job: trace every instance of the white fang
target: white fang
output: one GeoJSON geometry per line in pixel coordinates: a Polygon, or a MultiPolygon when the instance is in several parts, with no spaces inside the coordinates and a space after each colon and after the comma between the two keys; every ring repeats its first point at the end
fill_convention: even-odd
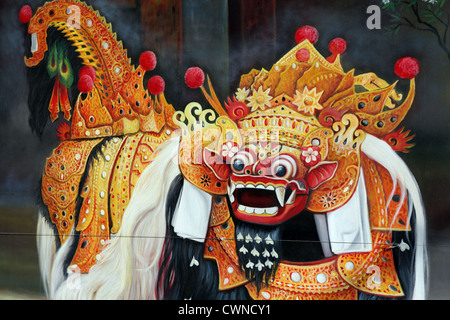
{"type": "Polygon", "coordinates": [[[286,189],[283,187],[277,187],[275,190],[276,195],[279,203],[281,207],[284,207],[284,200],[286,189]]]}

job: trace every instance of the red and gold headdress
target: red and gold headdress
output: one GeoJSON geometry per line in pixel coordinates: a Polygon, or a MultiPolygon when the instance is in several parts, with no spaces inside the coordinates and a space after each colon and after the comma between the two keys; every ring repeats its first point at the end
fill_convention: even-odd
{"type": "MultiPolygon", "coordinates": [[[[354,191],[358,180],[360,163],[360,147],[367,133],[389,143],[394,150],[407,152],[409,137],[402,130],[394,131],[410,109],[414,96],[415,85],[414,78],[418,71],[418,64],[415,59],[408,57],[400,59],[395,66],[395,72],[400,78],[410,78],[410,90],[405,98],[395,90],[396,83],[391,85],[372,73],[355,75],[353,70],[345,73],[340,62],[340,55],[346,50],[346,42],[338,37],[330,42],[331,57],[324,58],[313,45],[318,38],[318,31],[309,25],[299,29],[296,35],[297,45],[285,55],[268,70],[264,69],[258,70],[254,69],[242,76],[236,93],[222,105],[215,94],[208,77],[209,94],[203,83],[204,77],[200,70],[189,69],[186,75],[186,82],[190,88],[200,87],[209,102],[219,115],[218,119],[212,119],[204,128],[220,128],[220,134],[208,139],[203,135],[202,145],[205,150],[204,159],[213,173],[211,185],[223,187],[219,188],[203,187],[213,193],[223,193],[226,177],[229,172],[217,163],[225,159],[221,149],[228,143],[233,143],[238,149],[248,141],[266,139],[275,139],[285,145],[299,149],[306,148],[320,144],[320,155],[322,160],[340,163],[334,177],[311,192],[308,210],[315,212],[329,211],[340,206],[350,198],[354,191]],[[321,207],[321,201],[331,190],[339,196],[332,206],[321,207]]],[[[176,113],[175,121],[186,129],[193,128],[192,122],[190,128],[184,120],[189,119],[195,122],[205,118],[205,112],[198,106],[176,113]],[[188,115],[194,109],[198,117],[188,115]]],[[[188,164],[192,158],[179,162],[187,164],[185,172],[192,171],[192,165],[188,164]]],[[[192,154],[200,155],[194,144],[192,154]]],[[[193,175],[191,183],[196,179],[193,175]]]]}
{"type": "MultiPolygon", "coordinates": [[[[371,72],[355,76],[354,71],[344,72],[340,62],[340,54],[345,51],[346,45],[343,39],[336,38],[330,42],[331,57],[324,58],[313,46],[318,37],[314,28],[307,26],[299,29],[296,38],[299,43],[268,70],[263,69],[259,70],[254,69],[242,76],[236,95],[225,104],[227,115],[238,124],[241,129],[273,125],[286,127],[286,131],[295,131],[294,126],[295,119],[303,119],[305,123],[313,126],[316,120],[321,126],[331,127],[333,123],[340,121],[344,115],[354,114],[358,119],[358,129],[382,139],[392,133],[408,112],[414,97],[415,84],[414,78],[418,71],[418,64],[415,59],[408,57],[400,59],[395,66],[395,73],[402,78],[410,78],[410,92],[401,104],[402,95],[398,94],[395,89],[396,83],[390,85],[371,72]],[[279,118],[277,123],[267,121],[271,114],[276,114],[279,118]],[[286,106],[283,110],[279,109],[280,104],[286,106]]],[[[220,115],[224,115],[221,105],[213,93],[210,97],[202,87],[210,102],[220,115]]],[[[308,126],[304,126],[298,132],[300,136],[305,134],[308,126]]],[[[393,146],[396,151],[408,151],[393,146]]]]}
{"type": "Polygon", "coordinates": [[[145,52],[141,55],[138,67],[133,66],[121,42],[103,17],[89,5],[77,0],[47,2],[33,16],[29,6],[24,6],[19,15],[22,22],[29,23],[28,30],[32,40],[32,56],[25,59],[26,67],[34,67],[40,63],[49,49],[47,43],[47,32],[50,27],[56,28],[71,43],[85,67],[80,70],[77,89],[81,92],[71,113],[71,107],[67,100],[67,92],[63,86],[55,86],[49,108],[51,120],[55,121],[60,111],[64,113],[64,117],[67,121],[71,120],[71,127],[60,128],[60,136],[64,138],[81,139],[120,135],[134,133],[138,131],[158,133],[166,123],[172,124],[173,107],[164,98],[164,81],[157,75],[149,80],[148,90],[144,88],[143,81],[145,72],[154,69],[156,65],[156,58],[152,52],[145,52]]]}

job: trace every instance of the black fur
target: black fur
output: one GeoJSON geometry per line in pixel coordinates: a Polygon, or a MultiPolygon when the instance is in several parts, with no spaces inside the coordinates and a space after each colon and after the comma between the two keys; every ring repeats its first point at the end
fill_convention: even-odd
{"type": "Polygon", "coordinates": [[[282,246],[283,260],[295,262],[308,262],[321,260],[325,258],[320,240],[317,232],[317,228],[314,216],[314,214],[304,209],[304,211],[282,224],[280,229],[281,233],[280,237],[282,240],[282,246]]]}
{"type": "MultiPolygon", "coordinates": [[[[28,102],[28,107],[30,112],[28,121],[31,128],[39,137],[43,134],[44,130],[49,119],[49,113],[48,108],[54,85],[55,79],[50,77],[47,71],[47,64],[48,50],[44,56],[43,60],[36,66],[27,69],[27,80],[29,89],[28,102]]],[[[77,85],[78,73],[82,65],[82,61],[69,40],[67,40],[55,27],[49,27],[47,31],[47,45],[49,49],[57,41],[64,45],[66,51],[66,56],[70,62],[74,75],[74,81],[72,85],[68,90],[69,101],[72,107],[72,111],[79,93],[77,85]]]]}
{"type": "Polygon", "coordinates": [[[413,211],[410,223],[411,223],[411,231],[403,232],[393,232],[392,240],[393,244],[398,244],[402,241],[409,245],[409,250],[402,251],[397,246],[394,250],[394,260],[396,268],[400,281],[402,288],[405,293],[405,299],[412,299],[412,288],[414,288],[415,261],[415,233],[414,233],[416,225],[415,214],[414,209],[413,211]]]}
{"type": "MultiPolygon", "coordinates": [[[[104,157],[104,155],[102,151],[102,147],[106,145],[106,143],[112,139],[112,137],[105,138],[93,148],[87,160],[85,170],[80,180],[78,193],[76,201],[76,207],[74,216],[75,220],[74,225],[77,226],[79,219],[79,214],[84,200],[81,196],[87,178],[90,173],[92,166],[93,162],[99,160],[99,156],[104,157]]],[[[69,267],[78,246],[79,241],[83,240],[80,236],[80,231],[75,231],[73,235],[74,239],[63,264],[63,272],[67,277],[67,268],[69,267]]]]}
{"type": "MultiPolygon", "coordinates": [[[[158,299],[237,299],[242,300],[251,298],[244,286],[224,291],[218,291],[218,274],[215,262],[203,258],[204,244],[178,237],[174,232],[171,223],[175,208],[182,189],[183,179],[180,174],[173,182],[167,200],[166,216],[167,220],[166,231],[166,240],[160,262],[160,270],[158,275],[157,294],[158,299]],[[193,257],[199,262],[198,266],[194,265],[190,266],[193,257]]],[[[253,225],[235,219],[236,235],[240,233],[244,236],[244,241],[237,241],[236,251],[243,245],[249,252],[238,254],[240,266],[245,272],[248,279],[256,283],[258,290],[266,285],[276,271],[280,259],[275,259],[273,268],[258,272],[253,269],[246,268],[245,264],[249,261],[256,264],[258,259],[250,254],[253,247],[261,254],[264,250],[262,242],[257,245],[253,242],[245,242],[245,236],[249,234],[254,239],[257,233],[263,240],[268,234],[274,241],[274,245],[267,245],[268,252],[274,247],[280,258],[286,256],[286,248],[281,245],[287,232],[286,226],[268,227],[253,225]]],[[[394,231],[392,239],[393,248],[388,250],[393,250],[395,266],[405,296],[398,299],[411,299],[413,286],[414,262],[413,258],[415,242],[413,231],[407,232],[394,231]],[[403,251],[396,246],[403,240],[412,249],[403,251]]],[[[358,300],[392,300],[395,299],[358,292],[358,300]]],[[[300,225],[313,216],[305,212],[298,215],[291,224],[300,225]]],[[[304,242],[308,247],[313,243],[320,245],[319,241],[314,241],[315,235],[309,234],[304,242]]],[[[414,212],[411,221],[411,228],[415,231],[415,217],[414,212]]],[[[316,258],[316,253],[309,252],[308,257],[312,254],[316,258]]]]}
{"type": "Polygon", "coordinates": [[[280,228],[277,226],[273,227],[267,226],[250,224],[235,220],[236,247],[240,268],[245,271],[246,278],[255,283],[258,292],[264,286],[268,284],[270,279],[274,276],[282,256],[282,248],[280,240],[280,228]],[[237,237],[239,234],[244,238],[237,237]]]}
{"type": "Polygon", "coordinates": [[[182,175],[178,175],[173,181],[167,198],[166,213],[166,240],[160,262],[160,268],[158,276],[157,291],[157,299],[177,300],[186,299],[200,299],[205,300],[210,299],[219,300],[226,299],[239,300],[250,299],[246,289],[242,286],[235,289],[223,291],[218,291],[218,274],[217,267],[215,262],[203,258],[204,248],[204,244],[199,242],[180,238],[175,233],[171,224],[172,219],[176,205],[182,189],[183,181],[182,175]],[[198,261],[198,266],[191,263],[193,258],[198,261]]]}
{"type": "MultiPolygon", "coordinates": [[[[49,118],[49,113],[48,108],[53,88],[55,82],[55,78],[51,79],[48,75],[45,63],[40,62],[40,64],[27,70],[28,78],[27,76],[29,90],[28,101],[28,107],[30,112],[28,120],[30,126],[33,132],[35,132],[41,138],[49,118]]],[[[45,54],[44,60],[46,60],[47,54],[45,54]]]]}

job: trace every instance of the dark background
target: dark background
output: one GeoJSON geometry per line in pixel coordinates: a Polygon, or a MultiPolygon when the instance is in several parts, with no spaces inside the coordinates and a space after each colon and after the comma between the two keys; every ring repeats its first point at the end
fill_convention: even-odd
{"type": "MultiPolygon", "coordinates": [[[[316,47],[325,57],[329,55],[328,42],[337,36],[347,40],[347,50],[340,59],[346,72],[355,67],[355,74],[372,71],[390,83],[397,80],[393,66],[400,57],[408,55],[420,60],[421,70],[416,79],[416,98],[411,110],[402,124],[413,132],[415,146],[409,153],[400,155],[414,174],[422,191],[428,222],[431,286],[430,299],[450,299],[450,278],[447,273],[450,260],[450,181],[449,159],[450,151],[449,129],[450,113],[450,59],[431,32],[420,31],[410,28],[403,28],[395,35],[384,30],[390,23],[389,16],[385,10],[381,11],[381,30],[369,30],[365,24],[369,16],[365,11],[370,4],[382,6],[381,1],[360,1],[236,0],[110,0],[86,1],[110,21],[135,65],[143,50],[154,50],[158,59],[158,66],[148,76],[158,74],[164,77],[166,83],[165,98],[179,110],[191,101],[199,101],[204,107],[208,105],[198,90],[188,89],[184,83],[184,73],[188,67],[198,65],[209,75],[220,100],[224,101],[237,87],[240,75],[254,68],[269,68],[295,45],[294,34],[298,27],[308,24],[316,27],[320,34],[316,47]]],[[[29,4],[35,12],[45,1],[1,0],[0,5],[0,192],[0,297],[39,297],[43,294],[38,271],[35,241],[36,214],[34,199],[45,160],[57,143],[53,125],[48,126],[41,139],[33,135],[28,125],[26,72],[24,64],[26,27],[19,22],[18,13],[22,5],[29,4]]],[[[400,79],[400,85],[407,88],[408,82],[400,79]]],[[[450,13],[448,2],[443,9],[450,13]]]]}

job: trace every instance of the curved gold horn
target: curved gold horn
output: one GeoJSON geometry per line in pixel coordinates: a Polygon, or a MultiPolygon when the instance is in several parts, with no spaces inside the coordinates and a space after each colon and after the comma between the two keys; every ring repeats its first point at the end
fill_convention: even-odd
{"type": "Polygon", "coordinates": [[[410,82],[410,89],[406,98],[402,104],[398,107],[394,109],[379,113],[380,114],[373,115],[361,112],[357,112],[355,113],[360,120],[360,125],[363,130],[368,133],[377,136],[382,137],[394,130],[404,118],[408,112],[412,104],[414,98],[415,92],[415,81],[413,77],[410,82]]]}

